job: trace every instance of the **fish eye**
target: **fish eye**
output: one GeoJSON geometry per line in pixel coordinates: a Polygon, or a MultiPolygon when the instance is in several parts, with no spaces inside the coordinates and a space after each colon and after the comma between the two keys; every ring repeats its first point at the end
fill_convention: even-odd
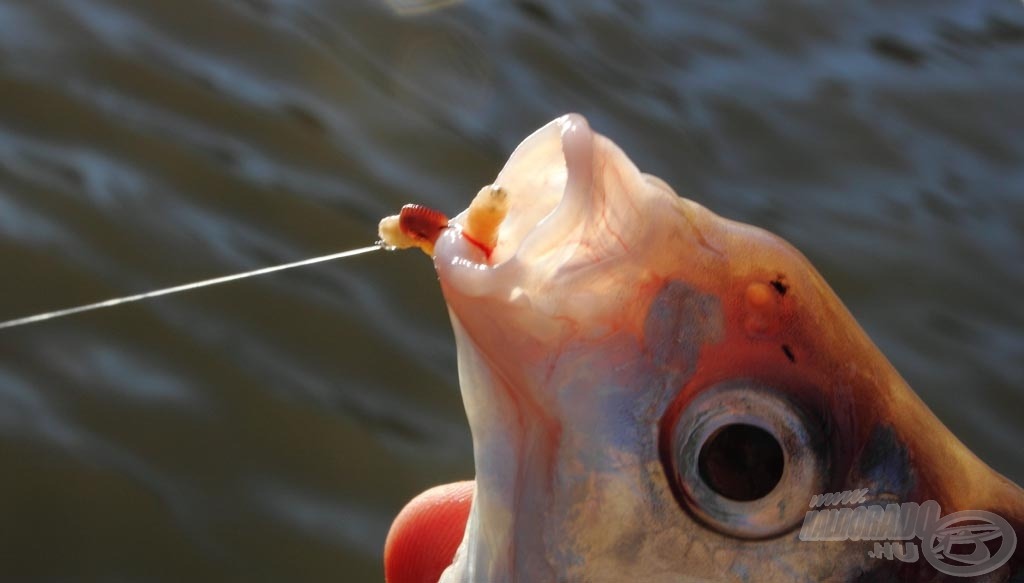
{"type": "Polygon", "coordinates": [[[683,410],[672,429],[669,476],[682,505],[706,525],[725,534],[743,538],[764,538],[779,535],[796,527],[804,516],[810,496],[822,493],[827,485],[827,457],[818,424],[783,392],[749,381],[731,381],[711,387],[700,394],[683,410]]]}

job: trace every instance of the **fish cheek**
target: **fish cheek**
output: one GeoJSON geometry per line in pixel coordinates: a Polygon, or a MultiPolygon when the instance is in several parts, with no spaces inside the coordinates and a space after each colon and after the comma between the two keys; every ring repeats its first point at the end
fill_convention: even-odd
{"type": "Polygon", "coordinates": [[[675,376],[690,377],[695,370],[700,350],[705,344],[719,342],[724,336],[724,318],[720,301],[716,296],[702,292],[684,282],[677,280],[668,280],[657,294],[650,306],[644,327],[644,341],[647,355],[653,367],[675,376]]]}
{"type": "Polygon", "coordinates": [[[671,574],[698,573],[707,577],[718,571],[710,564],[735,550],[691,534],[692,522],[678,506],[662,468],[658,448],[658,423],[679,389],[694,374],[701,349],[706,344],[720,341],[724,333],[724,319],[719,298],[680,280],[667,280],[653,284],[653,298],[648,301],[641,324],[642,338],[629,331],[603,339],[597,354],[591,347],[563,355],[563,361],[572,363],[572,375],[563,382],[555,376],[551,384],[558,387],[564,432],[559,445],[560,464],[556,464],[555,496],[545,542],[554,564],[565,565],[568,580],[606,581],[639,580],[663,580],[671,574]]]}

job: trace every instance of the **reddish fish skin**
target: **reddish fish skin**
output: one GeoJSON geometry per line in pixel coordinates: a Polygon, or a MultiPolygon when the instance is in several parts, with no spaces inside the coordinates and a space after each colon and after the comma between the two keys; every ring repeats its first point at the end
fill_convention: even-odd
{"type": "Polygon", "coordinates": [[[385,543],[384,558],[385,579],[387,583],[436,583],[444,570],[451,562],[462,539],[470,509],[475,483],[470,480],[442,485],[423,492],[407,504],[395,519],[385,543]]]}
{"type": "Polygon", "coordinates": [[[914,562],[878,561],[864,573],[865,580],[894,581],[1018,580],[1024,573],[1024,555],[1019,546],[1024,539],[1024,503],[1019,486],[989,468],[963,448],[908,388],[904,408],[888,408],[876,378],[899,377],[871,343],[854,341],[840,334],[865,335],[856,325],[840,328],[841,334],[825,330],[814,316],[835,322],[851,315],[832,293],[824,296],[832,301],[808,311],[806,287],[826,286],[816,273],[787,274],[754,267],[745,277],[725,278],[725,286],[700,290],[721,299],[726,331],[723,341],[703,346],[697,371],[681,389],[662,419],[659,444],[663,465],[671,467],[671,429],[689,403],[706,388],[734,378],[755,378],[771,386],[786,387],[791,401],[831,411],[831,449],[833,482],[826,491],[839,491],[853,484],[871,485],[861,473],[863,460],[893,456],[894,450],[905,453],[905,477],[911,485],[899,502],[935,500],[939,503],[942,517],[957,511],[981,509],[991,511],[1004,518],[1015,532],[1019,547],[1007,564],[988,577],[963,579],[941,575],[923,559],[914,562]],[[846,376],[835,373],[845,365],[870,373],[846,376]],[[829,360],[839,355],[842,362],[829,360]]]}

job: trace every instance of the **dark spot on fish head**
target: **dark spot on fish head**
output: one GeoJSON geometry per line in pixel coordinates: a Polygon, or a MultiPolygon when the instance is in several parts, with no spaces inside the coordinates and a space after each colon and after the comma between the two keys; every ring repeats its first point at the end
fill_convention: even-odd
{"type": "Polygon", "coordinates": [[[783,296],[788,292],[789,286],[784,275],[780,273],[776,278],[769,283],[779,294],[783,296]]]}

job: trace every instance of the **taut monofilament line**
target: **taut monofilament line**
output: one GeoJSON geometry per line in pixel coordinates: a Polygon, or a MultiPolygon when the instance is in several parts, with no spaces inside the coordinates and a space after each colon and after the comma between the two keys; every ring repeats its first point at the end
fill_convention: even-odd
{"type": "Polygon", "coordinates": [[[284,270],[356,256],[383,249],[380,244],[374,245],[293,262],[194,282],[138,294],[115,298],[93,303],[0,322],[0,329],[12,328],[85,312],[122,305],[124,304],[216,285],[284,270]]]}

